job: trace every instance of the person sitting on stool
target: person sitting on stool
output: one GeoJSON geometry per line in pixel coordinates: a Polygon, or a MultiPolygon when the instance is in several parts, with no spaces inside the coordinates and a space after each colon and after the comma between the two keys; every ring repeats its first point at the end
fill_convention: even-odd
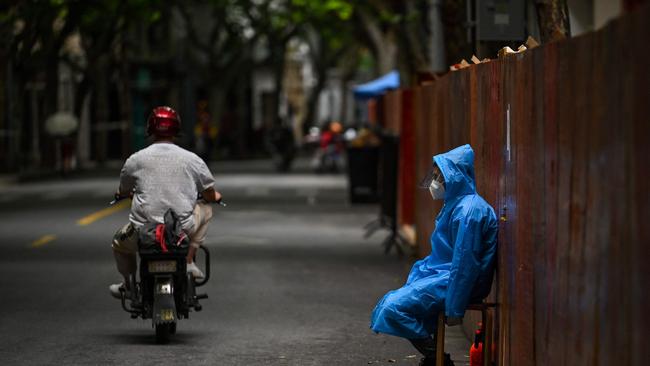
{"type": "MultiPolygon", "coordinates": [[[[482,300],[489,294],[493,276],[497,241],[498,222],[494,210],[476,191],[474,172],[474,153],[470,145],[463,145],[445,153],[433,156],[433,167],[420,186],[428,187],[434,200],[444,199],[444,204],[435,221],[435,228],[431,236],[431,254],[414,263],[405,285],[399,289],[388,292],[377,304],[372,314],[370,329],[376,332],[407,338],[424,357],[419,365],[435,365],[436,347],[436,332],[438,312],[445,311],[447,325],[457,325],[461,323],[468,304],[482,300]]],[[[447,353],[445,354],[445,365],[454,365],[447,353]]]]}

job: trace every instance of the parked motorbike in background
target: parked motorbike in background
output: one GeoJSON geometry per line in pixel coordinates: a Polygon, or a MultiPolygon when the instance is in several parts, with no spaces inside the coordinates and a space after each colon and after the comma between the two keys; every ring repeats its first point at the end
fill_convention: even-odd
{"type": "Polygon", "coordinates": [[[335,121],[328,124],[324,130],[320,134],[318,143],[319,147],[314,158],[313,164],[317,173],[337,173],[344,170],[344,156],[345,144],[342,132],[343,127],[339,122],[335,121]]]}

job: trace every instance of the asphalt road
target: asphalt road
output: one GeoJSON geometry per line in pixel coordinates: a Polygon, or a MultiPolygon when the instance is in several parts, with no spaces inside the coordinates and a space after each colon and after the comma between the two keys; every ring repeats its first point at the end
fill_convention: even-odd
{"type": "MultiPolygon", "coordinates": [[[[127,221],[127,210],[105,211],[117,183],[117,178],[87,178],[0,186],[0,365],[363,365],[372,364],[417,365],[419,358],[408,343],[398,338],[373,334],[368,327],[370,313],[377,299],[388,290],[401,286],[410,265],[407,260],[383,254],[380,245],[385,233],[379,233],[367,241],[362,238],[364,225],[377,215],[375,206],[350,207],[346,202],[346,183],[343,176],[287,175],[237,173],[216,175],[217,184],[230,206],[216,209],[206,243],[212,254],[212,279],[204,288],[210,298],[203,301],[204,310],[179,323],[177,334],[168,345],[156,345],[150,321],[133,320],[108,293],[108,285],[119,280],[113,261],[109,242],[114,232],[127,221]]],[[[468,344],[455,329],[448,331],[449,348],[458,364],[465,364],[468,344]]]]}

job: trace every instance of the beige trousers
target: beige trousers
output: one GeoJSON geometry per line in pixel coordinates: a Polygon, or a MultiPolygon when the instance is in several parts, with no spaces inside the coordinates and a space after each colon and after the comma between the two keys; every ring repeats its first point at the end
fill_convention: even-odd
{"type": "MultiPolygon", "coordinates": [[[[137,266],[136,255],[138,251],[138,232],[133,224],[128,223],[116,232],[113,238],[112,247],[118,271],[126,278],[137,272],[137,266]]],[[[194,208],[193,214],[195,224],[188,233],[190,240],[190,245],[197,248],[204,243],[207,232],[209,221],[212,217],[212,207],[209,203],[198,202],[194,208]]]]}

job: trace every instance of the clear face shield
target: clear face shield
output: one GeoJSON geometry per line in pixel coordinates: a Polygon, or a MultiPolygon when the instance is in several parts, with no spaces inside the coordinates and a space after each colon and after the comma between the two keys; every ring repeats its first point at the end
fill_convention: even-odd
{"type": "Polygon", "coordinates": [[[426,176],[422,180],[419,185],[420,188],[429,190],[434,200],[444,199],[445,186],[444,185],[444,177],[437,164],[433,164],[426,176]]]}

